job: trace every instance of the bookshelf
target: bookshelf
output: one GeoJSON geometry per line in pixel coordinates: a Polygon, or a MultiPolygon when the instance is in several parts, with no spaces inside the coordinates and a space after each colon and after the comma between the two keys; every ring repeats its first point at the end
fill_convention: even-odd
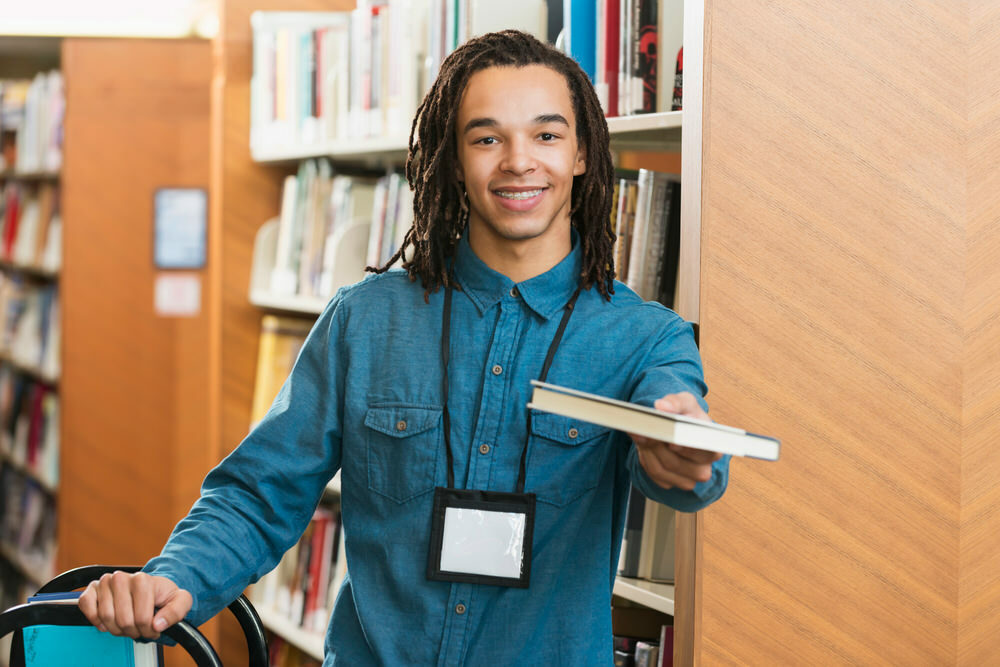
{"type": "MultiPolygon", "coordinates": [[[[60,200],[64,96],[56,41],[37,41],[31,55],[20,59],[4,57],[0,70],[0,277],[0,476],[0,562],[0,605],[14,604],[50,578],[55,571],[60,468],[59,401],[61,318],[60,297],[61,233],[60,200]]],[[[19,49],[24,41],[0,39],[0,56],[19,49]]]]}

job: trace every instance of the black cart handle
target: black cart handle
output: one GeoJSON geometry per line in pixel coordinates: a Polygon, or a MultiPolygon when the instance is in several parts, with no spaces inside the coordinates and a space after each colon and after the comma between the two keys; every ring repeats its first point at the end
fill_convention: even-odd
{"type": "MultiPolygon", "coordinates": [[[[28,603],[11,608],[0,615],[0,637],[25,628],[38,625],[77,626],[91,626],[90,622],[76,605],[53,603],[28,603]]],[[[198,667],[223,667],[220,659],[212,646],[197,629],[183,620],[167,629],[162,633],[182,646],[194,660],[198,667]]]]}
{"type": "MultiPolygon", "coordinates": [[[[240,625],[246,639],[248,650],[248,667],[270,667],[264,626],[254,608],[244,595],[240,595],[228,608],[240,625]]],[[[135,566],[116,566],[90,565],[69,570],[53,578],[39,589],[37,593],[62,592],[82,588],[107,573],[118,571],[129,573],[139,572],[142,568],[135,566]]]]}

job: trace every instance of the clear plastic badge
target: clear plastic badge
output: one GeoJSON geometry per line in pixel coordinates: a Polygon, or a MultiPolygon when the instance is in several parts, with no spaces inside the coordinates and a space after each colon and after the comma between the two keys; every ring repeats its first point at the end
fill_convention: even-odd
{"type": "Polygon", "coordinates": [[[428,579],[520,587],[527,588],[530,574],[531,544],[534,520],[535,498],[533,494],[523,494],[437,488],[435,494],[435,499],[428,567],[428,579]]]}
{"type": "Polygon", "coordinates": [[[523,544],[526,516],[522,513],[493,511],[455,507],[446,507],[445,515],[440,566],[445,571],[520,579],[523,560],[523,544]]]}

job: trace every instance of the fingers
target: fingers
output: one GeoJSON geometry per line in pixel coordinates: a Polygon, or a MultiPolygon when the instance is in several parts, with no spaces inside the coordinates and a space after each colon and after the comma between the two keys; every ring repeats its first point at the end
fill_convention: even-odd
{"type": "Polygon", "coordinates": [[[90,623],[103,632],[107,631],[98,614],[98,605],[97,601],[98,589],[98,582],[92,581],[82,593],[78,603],[81,610],[90,623]]]}
{"type": "Polygon", "coordinates": [[[103,575],[98,581],[91,582],[82,594],[79,603],[81,610],[91,623],[100,630],[116,635],[134,638],[157,639],[163,630],[182,619],[192,607],[192,599],[189,593],[180,589],[169,579],[152,576],[141,572],[133,574],[115,572],[103,575]]]}
{"type": "MultiPolygon", "coordinates": [[[[676,445],[672,445],[640,436],[632,436],[635,441],[640,462],[649,477],[659,485],[669,489],[673,487],[692,491],[697,483],[710,480],[712,476],[712,462],[719,457],[713,452],[702,452],[698,450],[692,450],[701,460],[692,460],[675,451],[676,445]]],[[[690,448],[677,448],[681,450],[687,450],[690,448]]]]}
{"type": "Polygon", "coordinates": [[[178,587],[171,580],[161,577],[154,577],[154,586],[153,590],[155,606],[159,608],[152,621],[152,630],[157,633],[161,632],[184,618],[192,607],[193,599],[189,592],[178,587]]]}
{"type": "Polygon", "coordinates": [[[688,392],[683,392],[675,394],[668,394],[654,402],[654,407],[661,410],[698,419],[708,420],[709,418],[694,395],[688,392]]]}

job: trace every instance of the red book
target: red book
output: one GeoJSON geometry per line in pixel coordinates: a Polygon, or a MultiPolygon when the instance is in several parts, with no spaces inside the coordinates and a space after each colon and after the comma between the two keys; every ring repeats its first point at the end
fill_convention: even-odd
{"type": "Polygon", "coordinates": [[[311,537],[310,559],[308,565],[309,572],[308,577],[308,586],[306,590],[303,627],[311,629],[314,623],[314,616],[316,611],[320,593],[320,578],[323,562],[325,536],[331,522],[330,512],[322,508],[317,508],[313,516],[313,529],[311,537]]]}
{"type": "Polygon", "coordinates": [[[17,232],[20,215],[20,199],[21,191],[15,186],[10,186],[7,191],[5,220],[3,228],[3,257],[8,260],[12,257],[12,249],[17,236],[17,232]]]}
{"type": "Polygon", "coordinates": [[[620,0],[603,0],[605,7],[604,37],[605,43],[603,64],[608,91],[608,100],[607,117],[614,117],[619,115],[618,101],[619,97],[619,61],[621,25],[619,20],[620,12],[620,0]]]}

